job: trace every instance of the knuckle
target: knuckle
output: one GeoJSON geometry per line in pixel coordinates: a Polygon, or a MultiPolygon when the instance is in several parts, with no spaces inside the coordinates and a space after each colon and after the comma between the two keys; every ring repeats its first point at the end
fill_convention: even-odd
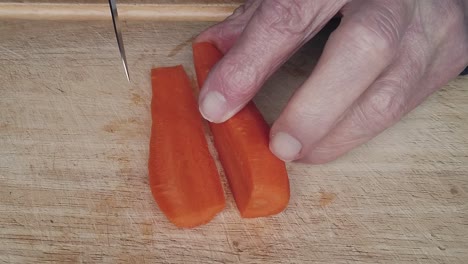
{"type": "Polygon", "coordinates": [[[353,47],[363,51],[373,53],[373,55],[390,59],[395,56],[401,41],[402,35],[400,23],[390,11],[388,12],[376,12],[364,21],[360,18],[350,22],[350,27],[348,27],[353,29],[348,31],[347,30],[350,43],[353,47]]]}
{"type": "Polygon", "coordinates": [[[353,36],[351,40],[351,44],[363,51],[372,53],[377,56],[381,56],[385,58],[390,58],[394,56],[395,49],[393,40],[390,35],[382,31],[378,28],[364,24],[358,24],[355,28],[354,32],[352,32],[353,36]]]}
{"type": "Polygon", "coordinates": [[[253,13],[258,6],[260,2],[257,0],[247,0],[246,2],[234,10],[233,14],[229,16],[226,20],[238,20],[236,19],[246,20],[250,19],[251,14],[253,13]]]}
{"type": "Polygon", "coordinates": [[[241,5],[235,9],[233,13],[228,17],[225,19],[228,20],[236,18],[241,15],[245,13],[246,9],[246,4],[242,4],[244,5],[241,5]]]}
{"type": "Polygon", "coordinates": [[[258,10],[258,15],[259,21],[267,31],[275,31],[282,34],[291,35],[297,35],[306,32],[309,26],[304,9],[302,6],[301,1],[295,0],[283,1],[285,0],[271,0],[267,1],[264,1],[258,10]]]}
{"type": "Polygon", "coordinates": [[[361,116],[361,126],[363,126],[372,133],[380,132],[398,121],[406,110],[406,100],[400,88],[402,84],[398,81],[386,80],[381,82],[376,85],[382,85],[382,88],[378,90],[372,95],[368,97],[366,103],[360,107],[359,112],[361,116]]]}
{"type": "Polygon", "coordinates": [[[243,100],[247,98],[253,97],[256,88],[259,83],[257,75],[256,70],[252,64],[239,62],[231,63],[233,62],[227,62],[220,65],[218,77],[218,83],[224,95],[231,100],[243,100]]]}
{"type": "Polygon", "coordinates": [[[237,19],[244,14],[245,14],[245,5],[242,5],[240,6],[233,11],[231,15],[226,18],[225,21],[227,21],[237,19]]]}

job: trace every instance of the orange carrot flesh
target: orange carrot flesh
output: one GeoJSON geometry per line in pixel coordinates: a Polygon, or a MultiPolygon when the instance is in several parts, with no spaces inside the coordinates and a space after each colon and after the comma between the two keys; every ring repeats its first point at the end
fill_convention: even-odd
{"type": "Polygon", "coordinates": [[[219,212],[224,208],[225,204],[224,194],[218,172],[213,159],[209,151],[203,128],[202,119],[188,78],[182,66],[169,67],[152,69],[152,88],[153,94],[151,106],[152,122],[148,165],[150,186],[153,196],[161,210],[172,223],[179,227],[194,227],[209,222],[219,212]]]}
{"type": "MultiPolygon", "coordinates": [[[[241,216],[245,218],[263,217],[279,213],[285,209],[289,201],[290,193],[288,176],[285,163],[272,154],[268,147],[269,135],[269,127],[253,102],[249,102],[240,112],[222,124],[209,123],[218,153],[241,216]]],[[[203,85],[211,69],[224,55],[213,45],[209,43],[196,43],[192,46],[195,66],[199,87],[203,85]]]]}

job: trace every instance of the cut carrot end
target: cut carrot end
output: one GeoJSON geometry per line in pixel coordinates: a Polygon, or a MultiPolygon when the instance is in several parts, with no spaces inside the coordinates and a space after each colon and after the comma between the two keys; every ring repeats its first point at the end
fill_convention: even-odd
{"type": "Polygon", "coordinates": [[[150,185],[153,196],[159,207],[168,219],[178,227],[193,227],[207,223],[219,212],[225,207],[225,199],[217,169],[209,151],[203,129],[202,118],[198,110],[197,104],[188,78],[182,66],[178,66],[152,69],[151,73],[152,79],[153,96],[151,105],[152,123],[148,164],[150,185]]]}
{"type": "MultiPolygon", "coordinates": [[[[226,173],[227,178],[241,216],[247,218],[270,216],[284,210],[289,202],[290,193],[289,184],[285,163],[277,158],[269,149],[268,145],[269,139],[269,127],[256,107],[253,102],[249,102],[245,107],[230,119],[221,124],[209,123],[220,159],[226,173]]],[[[193,48],[193,55],[198,82],[201,89],[213,66],[224,56],[212,43],[194,43],[193,48]]]]}

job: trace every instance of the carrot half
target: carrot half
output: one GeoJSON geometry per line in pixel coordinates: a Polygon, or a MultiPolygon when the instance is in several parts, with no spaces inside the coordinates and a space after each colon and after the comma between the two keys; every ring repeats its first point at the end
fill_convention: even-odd
{"type": "Polygon", "coordinates": [[[153,94],[151,106],[152,124],[149,153],[149,177],[150,185],[153,196],[161,210],[172,223],[179,227],[194,227],[208,222],[225,207],[225,198],[217,168],[209,151],[203,128],[202,119],[188,78],[182,66],[159,68],[152,69],[152,90],[153,94]]]}
{"type": "MultiPolygon", "coordinates": [[[[263,217],[279,213],[285,209],[289,201],[290,193],[288,176],[285,163],[272,154],[268,147],[269,135],[269,127],[253,102],[249,102],[240,112],[225,122],[220,124],[210,123],[210,127],[218,153],[241,216],[245,218],[263,217]]],[[[193,43],[193,56],[199,87],[203,85],[212,67],[224,56],[212,43],[193,43]]]]}

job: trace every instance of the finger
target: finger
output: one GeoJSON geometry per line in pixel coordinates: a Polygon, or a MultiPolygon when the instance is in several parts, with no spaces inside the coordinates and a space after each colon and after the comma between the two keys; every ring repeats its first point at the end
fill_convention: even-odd
{"type": "MultiPolygon", "coordinates": [[[[426,72],[428,62],[429,64],[428,54],[421,54],[425,49],[416,43],[409,43],[402,48],[403,52],[391,67],[368,89],[361,96],[347,112],[344,117],[316,146],[299,161],[303,162],[317,164],[325,163],[335,159],[352,149],[368,141],[401,119],[401,117],[413,108],[409,101],[412,96],[411,93],[421,93],[413,88],[420,87],[422,77],[426,72]]],[[[423,101],[420,97],[418,101],[423,101]]]]}
{"type": "Polygon", "coordinates": [[[209,28],[200,34],[195,40],[195,42],[210,42],[216,45],[219,50],[223,53],[226,53],[232,46],[238,38],[244,29],[250,19],[262,1],[263,0],[247,0],[246,2],[235,10],[232,15],[227,18],[222,22],[215,25],[209,28]]]}
{"type": "MultiPolygon", "coordinates": [[[[452,23],[452,28],[447,29],[449,36],[443,37],[451,41],[429,41],[423,36],[418,28],[411,27],[404,36],[398,58],[395,62],[361,97],[347,113],[344,119],[300,161],[309,163],[324,163],[334,160],[354,148],[370,140],[397,122],[405,115],[416,107],[434,92],[453,78],[457,76],[458,72],[465,66],[468,60],[468,46],[462,27],[453,27],[456,23],[452,23]]],[[[439,23],[437,29],[445,23],[439,23]]]]}
{"type": "Polygon", "coordinates": [[[211,71],[200,94],[200,111],[207,120],[218,123],[225,121],[243,107],[255,94],[268,77],[298,48],[325,24],[341,7],[345,0],[323,1],[298,0],[294,1],[269,0],[262,2],[255,12],[239,38],[225,56],[211,71]]]}
{"type": "Polygon", "coordinates": [[[343,13],[343,18],[340,26],[330,36],[323,53],[311,76],[293,96],[272,128],[271,134],[270,149],[280,158],[286,161],[290,161],[302,158],[333,128],[346,111],[377,78],[393,60],[402,38],[401,33],[405,31],[409,24],[408,6],[398,1],[357,1],[349,3],[343,13]]]}

